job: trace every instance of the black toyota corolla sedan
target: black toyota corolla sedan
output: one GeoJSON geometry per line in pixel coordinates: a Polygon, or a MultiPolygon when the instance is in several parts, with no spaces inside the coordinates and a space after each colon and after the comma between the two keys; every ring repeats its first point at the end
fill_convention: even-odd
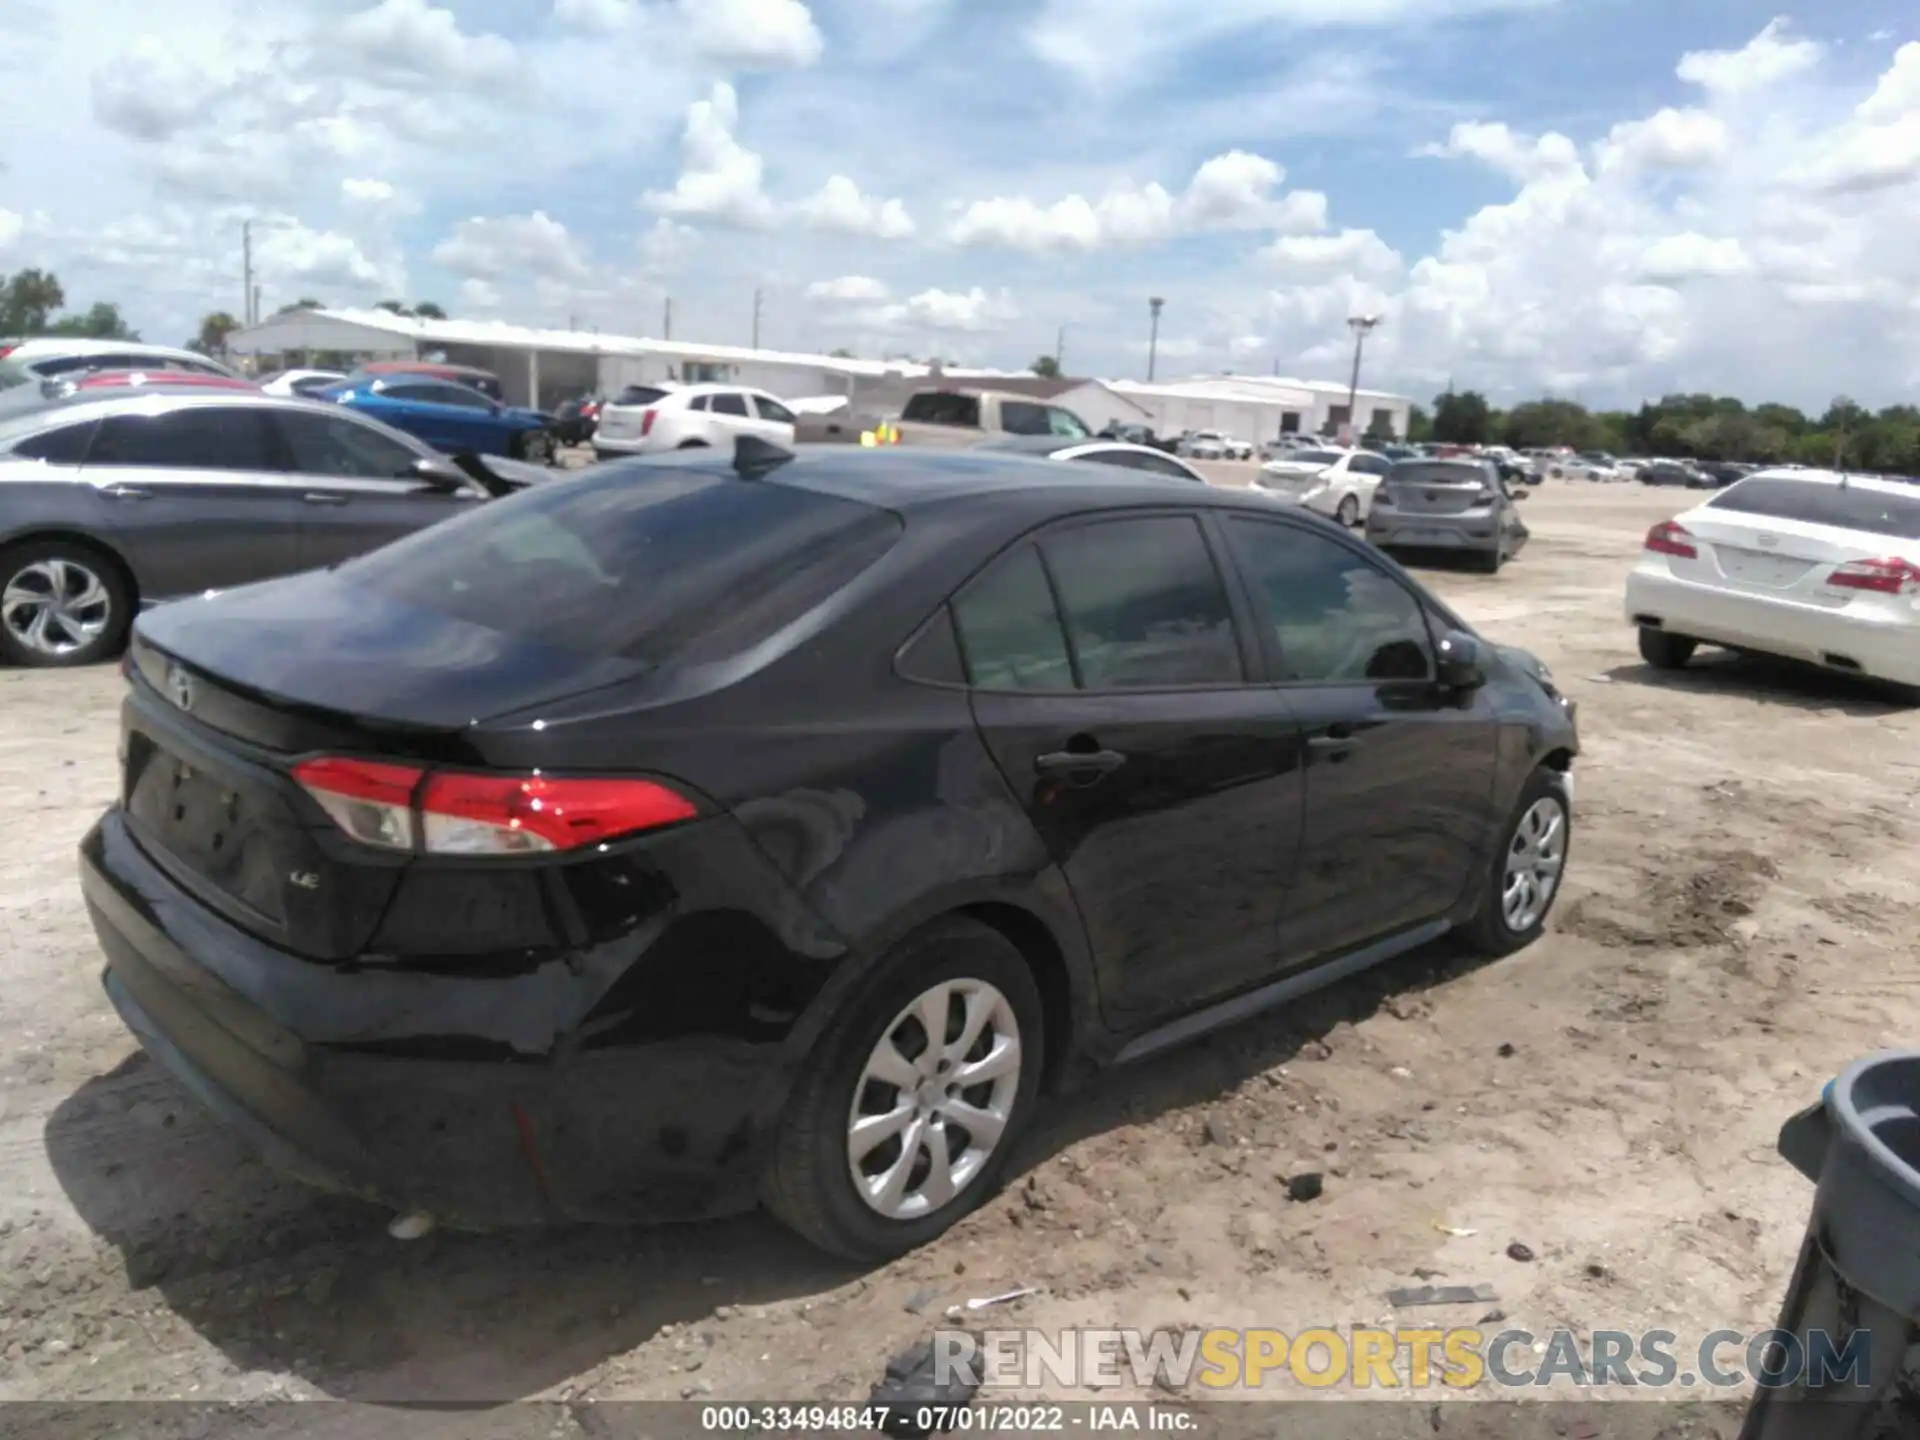
{"type": "Polygon", "coordinates": [[[1317,517],[1191,482],[989,453],[827,447],[794,455],[748,440],[734,457],[685,453],[592,467],[328,569],[167,606],[141,617],[126,662],[123,793],[82,844],[81,873],[113,1003],[148,1051],[273,1163],[319,1184],[464,1225],[687,1217],[763,1202],[820,1246],[870,1260],[924,1243],[991,1192],[1045,1089],[1247,1017],[1451,931],[1500,954],[1538,937],[1568,859],[1575,711],[1532,656],[1487,642],[1394,564],[1317,517]]]}

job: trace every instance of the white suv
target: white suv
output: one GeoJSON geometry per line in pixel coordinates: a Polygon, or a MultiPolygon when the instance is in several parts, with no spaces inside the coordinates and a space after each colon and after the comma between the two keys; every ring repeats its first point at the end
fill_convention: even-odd
{"type": "Polygon", "coordinates": [[[729,445],[740,435],[751,435],[787,447],[794,443],[795,415],[783,403],[762,391],[736,386],[707,384],[677,387],[642,405],[610,405],[602,409],[592,443],[597,458],[691,448],[729,445]]]}

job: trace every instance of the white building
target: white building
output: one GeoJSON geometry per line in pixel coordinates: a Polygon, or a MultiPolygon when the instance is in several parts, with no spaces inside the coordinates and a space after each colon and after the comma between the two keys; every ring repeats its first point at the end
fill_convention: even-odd
{"type": "MultiPolygon", "coordinates": [[[[617,394],[625,385],[658,381],[739,383],[766,390],[786,400],[845,394],[854,410],[880,415],[896,412],[911,391],[929,384],[1008,389],[1062,404],[1097,431],[1112,423],[1149,425],[1160,435],[1213,428],[1254,443],[1292,432],[1332,435],[1347,421],[1347,388],[1337,383],[1250,376],[1211,376],[1157,385],[1083,379],[1047,380],[1027,372],[937,368],[906,360],[881,361],[613,335],[590,331],[533,329],[492,321],[420,319],[379,309],[290,310],[228,336],[228,349],[235,354],[304,364],[323,354],[343,359],[436,358],[493,371],[508,402],[549,407],[581,393],[617,394]]],[[[1404,438],[1409,401],[1365,389],[1358,394],[1360,430],[1383,424],[1404,438]]]]}

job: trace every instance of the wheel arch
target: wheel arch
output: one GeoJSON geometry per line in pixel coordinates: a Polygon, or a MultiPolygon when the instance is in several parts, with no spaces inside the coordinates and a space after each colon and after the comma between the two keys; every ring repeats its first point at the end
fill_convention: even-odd
{"type": "Polygon", "coordinates": [[[139,576],[122,551],[113,544],[87,532],[54,525],[37,525],[0,538],[0,553],[22,545],[52,541],[67,543],[100,555],[115,565],[127,584],[131,609],[137,614],[141,604],[141,585],[139,576]]]}

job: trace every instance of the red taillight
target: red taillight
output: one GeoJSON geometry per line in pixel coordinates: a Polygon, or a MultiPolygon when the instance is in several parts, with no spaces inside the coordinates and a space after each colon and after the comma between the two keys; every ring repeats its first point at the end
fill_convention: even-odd
{"type": "Polygon", "coordinates": [[[380,848],[475,856],[506,855],[564,851],[696,817],[694,803],[659,782],[633,779],[495,775],[457,772],[429,772],[411,767],[324,756],[297,764],[293,775],[347,835],[380,848]]]}
{"type": "Polygon", "coordinates": [[[633,779],[525,777],[448,773],[432,775],[421,798],[424,849],[437,854],[505,854],[566,850],[692,818],[698,811],[687,799],[657,782],[633,779]]]}
{"type": "Polygon", "coordinates": [[[1920,568],[1905,560],[1897,558],[1881,558],[1852,562],[1838,567],[1825,579],[1828,586],[1890,595],[1920,593],[1920,568]]]}
{"type": "Polygon", "coordinates": [[[364,843],[388,849],[405,850],[415,849],[416,829],[411,799],[425,773],[417,768],[334,757],[322,757],[300,762],[294,769],[294,777],[346,834],[364,843]]]}
{"type": "Polygon", "coordinates": [[[1645,550],[1685,558],[1697,558],[1698,552],[1688,531],[1676,522],[1668,521],[1653,526],[1646,535],[1645,550]]]}
{"type": "Polygon", "coordinates": [[[642,411],[640,418],[640,434],[643,438],[649,435],[657,413],[651,408],[642,411]]]}

